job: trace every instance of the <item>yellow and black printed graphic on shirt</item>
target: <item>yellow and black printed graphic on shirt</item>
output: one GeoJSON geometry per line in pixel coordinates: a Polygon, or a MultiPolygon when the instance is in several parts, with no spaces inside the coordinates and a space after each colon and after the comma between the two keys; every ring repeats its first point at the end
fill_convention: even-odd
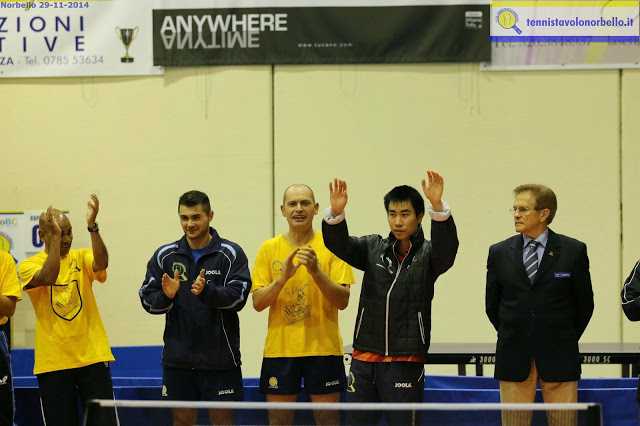
{"type": "MultiPolygon", "coordinates": [[[[284,319],[290,324],[301,321],[310,316],[311,310],[311,304],[308,299],[308,282],[302,282],[295,274],[287,283],[281,292],[281,296],[279,300],[281,307],[284,319]]],[[[284,267],[283,262],[277,259],[272,262],[271,269],[272,275],[274,279],[278,279],[282,275],[284,267]]]]}
{"type": "Polygon", "coordinates": [[[283,303],[283,313],[286,320],[289,324],[296,322],[301,321],[310,316],[311,310],[311,305],[308,299],[308,283],[301,284],[297,283],[289,287],[285,287],[282,291],[286,293],[288,303],[283,303]]]}
{"type": "Polygon", "coordinates": [[[51,305],[54,312],[57,316],[65,320],[70,321],[74,319],[80,312],[82,308],[82,299],[79,286],[80,277],[78,276],[83,272],[74,259],[70,266],[67,277],[63,277],[63,282],[58,282],[50,287],[51,301],[51,305]]]}

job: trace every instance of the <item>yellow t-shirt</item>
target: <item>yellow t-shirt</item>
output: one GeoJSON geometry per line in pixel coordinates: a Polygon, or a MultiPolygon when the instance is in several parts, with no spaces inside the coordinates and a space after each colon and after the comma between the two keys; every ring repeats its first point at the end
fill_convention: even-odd
{"type": "MultiPolygon", "coordinates": [[[[301,266],[282,288],[275,303],[269,308],[268,331],[264,351],[264,358],[315,356],[343,355],[343,347],[338,325],[338,309],[325,298],[304,266],[301,266]]],[[[283,264],[287,257],[295,248],[282,234],[263,243],[258,252],[252,275],[253,286],[252,291],[270,285],[282,272],[283,264]]],[[[325,246],[320,232],[316,232],[310,244],[316,253],[320,268],[334,283],[350,285],[355,282],[351,267],[331,253],[325,246]]]]}
{"type": "MultiPolygon", "coordinates": [[[[60,270],[55,285],[38,287],[27,290],[36,314],[36,333],[34,374],[82,367],[96,363],[114,360],[96,303],[92,287],[93,279],[103,282],[107,279],[106,271],[93,272],[93,252],[89,249],[73,249],[60,261],[60,270]]],[[[41,252],[19,263],[18,273],[23,288],[27,285],[38,271],[42,268],[47,257],[46,252],[41,252]]]]}
{"type": "MultiPolygon", "coordinates": [[[[21,290],[16,271],[15,263],[13,258],[9,253],[0,250],[0,296],[13,296],[17,298],[17,300],[21,300],[21,290]]],[[[8,321],[8,317],[4,316],[0,316],[0,325],[4,324],[8,321]]]]}

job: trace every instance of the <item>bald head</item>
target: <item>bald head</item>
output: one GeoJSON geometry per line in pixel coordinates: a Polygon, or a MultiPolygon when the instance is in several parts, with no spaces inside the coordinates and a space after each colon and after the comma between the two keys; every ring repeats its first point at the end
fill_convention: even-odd
{"type": "Polygon", "coordinates": [[[288,186],[285,190],[283,194],[283,205],[286,204],[287,196],[293,193],[297,193],[301,191],[304,192],[308,191],[308,194],[315,205],[315,198],[313,190],[309,186],[305,184],[293,184],[288,186]]]}
{"type": "Polygon", "coordinates": [[[45,251],[48,252],[52,244],[60,244],[60,254],[63,258],[69,252],[73,240],[72,227],[68,216],[60,210],[50,207],[39,216],[39,234],[40,238],[45,244],[45,251]],[[55,239],[59,238],[59,242],[55,239]]]}
{"type": "Polygon", "coordinates": [[[314,194],[312,190],[308,185],[302,184],[294,184],[286,188],[283,195],[283,203],[281,207],[281,211],[283,215],[287,220],[289,225],[290,231],[306,233],[312,230],[313,217],[318,213],[318,204],[316,203],[314,194]]]}
{"type": "Polygon", "coordinates": [[[51,208],[46,211],[42,212],[39,217],[39,225],[40,229],[46,228],[47,221],[48,219],[48,215],[51,214],[52,218],[56,220],[60,226],[66,219],[67,223],[69,220],[67,216],[60,210],[55,208],[51,208]]]}

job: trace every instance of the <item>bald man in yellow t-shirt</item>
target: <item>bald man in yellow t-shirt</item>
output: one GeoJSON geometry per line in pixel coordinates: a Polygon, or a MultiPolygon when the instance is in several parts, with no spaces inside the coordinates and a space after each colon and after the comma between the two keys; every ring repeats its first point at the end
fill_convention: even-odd
{"type": "MultiPolygon", "coordinates": [[[[302,381],[313,402],[337,402],[346,384],[343,360],[343,347],[338,325],[338,311],[347,308],[349,297],[349,287],[354,281],[351,267],[332,254],[324,245],[321,233],[316,233],[313,228],[313,220],[319,209],[312,190],[306,185],[296,184],[285,189],[281,210],[289,225],[288,232],[264,242],[258,252],[252,275],[254,308],[259,311],[269,308],[268,330],[263,357],[260,387],[269,402],[294,402],[301,388],[302,381]]],[[[285,410],[274,410],[269,412],[270,425],[293,424],[293,412],[285,410]]],[[[314,415],[317,425],[339,424],[339,412],[316,411],[314,415]]]]}
{"type": "MultiPolygon", "coordinates": [[[[71,249],[73,234],[69,218],[59,210],[50,207],[40,215],[39,234],[45,245],[45,250],[21,262],[18,269],[20,280],[31,300],[36,317],[36,332],[34,373],[38,379],[44,422],[48,426],[78,426],[80,422],[77,408],[79,399],[84,407],[90,399],[114,399],[109,363],[114,360],[96,302],[92,285],[94,281],[105,282],[107,277],[108,253],[99,231],[96,220],[99,209],[99,200],[93,193],[88,202],[87,227],[91,240],[91,249],[71,249]]],[[[90,411],[87,424],[93,426],[115,426],[117,421],[114,409],[102,409],[90,411]]]]}
{"type": "MultiPolygon", "coordinates": [[[[17,301],[21,300],[21,295],[20,286],[17,277],[14,258],[8,253],[0,250],[0,326],[6,324],[9,318],[14,314],[17,301]]],[[[13,393],[10,360],[10,350],[4,332],[0,329],[0,425],[13,425],[14,407],[14,397],[13,393]]]]}

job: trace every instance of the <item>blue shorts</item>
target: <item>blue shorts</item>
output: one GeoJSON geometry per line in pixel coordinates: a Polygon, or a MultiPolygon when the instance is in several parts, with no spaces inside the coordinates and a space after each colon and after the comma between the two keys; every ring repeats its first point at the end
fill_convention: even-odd
{"type": "Polygon", "coordinates": [[[304,383],[304,389],[311,395],[325,394],[342,392],[346,385],[346,379],[343,356],[310,356],[308,357],[268,358],[263,358],[260,381],[260,390],[266,394],[278,394],[289,395],[298,394],[304,383]]]}
{"type": "MultiPolygon", "coordinates": [[[[347,401],[356,403],[363,402],[417,403],[424,401],[424,367],[423,363],[405,362],[365,362],[354,359],[351,365],[349,376],[349,384],[347,390],[347,401]]],[[[420,411],[386,411],[385,416],[389,425],[420,425],[420,411]]],[[[348,424],[355,426],[367,426],[377,424],[384,413],[377,411],[354,411],[348,414],[349,419],[348,424]]]]}
{"type": "Polygon", "coordinates": [[[200,370],[163,367],[162,399],[166,400],[199,401],[243,401],[243,384],[241,371],[240,367],[228,370],[200,370]]]}

